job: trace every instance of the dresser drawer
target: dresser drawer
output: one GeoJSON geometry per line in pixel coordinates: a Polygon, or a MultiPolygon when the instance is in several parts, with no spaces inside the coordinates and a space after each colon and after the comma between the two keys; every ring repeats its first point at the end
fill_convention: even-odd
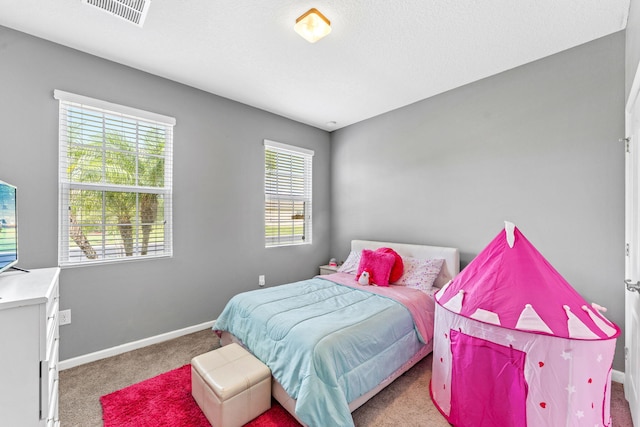
{"type": "Polygon", "coordinates": [[[41,384],[40,389],[41,393],[40,402],[41,420],[45,421],[45,425],[53,427],[59,426],[58,413],[58,363],[59,341],[59,284],[57,278],[52,284],[45,307],[46,315],[45,330],[46,342],[44,350],[44,357],[41,362],[41,384]]]}
{"type": "Polygon", "coordinates": [[[55,340],[57,340],[58,336],[59,327],[58,326],[59,319],[58,306],[58,299],[56,298],[47,311],[46,324],[46,339],[45,356],[48,360],[55,340]]]}
{"type": "Polygon", "coordinates": [[[49,410],[46,419],[45,419],[47,427],[59,427],[58,402],[58,391],[57,386],[51,394],[51,398],[49,404],[49,410]]]}
{"type": "Polygon", "coordinates": [[[47,301],[46,306],[47,317],[51,316],[58,311],[59,295],[59,285],[57,279],[51,289],[50,295],[47,301]]]}
{"type": "Polygon", "coordinates": [[[46,336],[46,345],[44,353],[47,361],[50,355],[54,340],[58,339],[58,333],[59,329],[58,325],[59,319],[59,289],[58,280],[55,280],[51,290],[51,292],[46,304],[46,336]]]}
{"type": "Polygon", "coordinates": [[[58,379],[58,344],[60,340],[56,339],[52,348],[52,353],[47,361],[45,365],[47,369],[49,378],[48,379],[49,390],[54,390],[54,384],[58,379]]]}
{"type": "Polygon", "coordinates": [[[41,405],[41,417],[49,420],[57,417],[57,407],[58,385],[59,376],[58,375],[58,350],[59,340],[56,338],[53,343],[50,354],[48,355],[49,359],[41,362],[41,395],[40,399],[41,405]]]}

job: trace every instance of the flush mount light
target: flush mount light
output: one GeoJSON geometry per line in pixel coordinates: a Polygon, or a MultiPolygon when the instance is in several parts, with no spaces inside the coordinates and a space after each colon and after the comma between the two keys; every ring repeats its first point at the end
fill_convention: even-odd
{"type": "Polygon", "coordinates": [[[312,8],[297,19],[294,28],[297,33],[311,43],[314,43],[329,34],[331,31],[330,21],[316,9],[312,8]]]}

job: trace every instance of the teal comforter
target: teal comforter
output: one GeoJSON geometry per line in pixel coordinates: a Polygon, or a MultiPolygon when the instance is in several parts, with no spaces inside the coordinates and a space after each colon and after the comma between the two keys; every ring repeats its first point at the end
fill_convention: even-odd
{"type": "Polygon", "coordinates": [[[372,389],[400,367],[423,346],[409,310],[405,306],[386,297],[317,277],[305,281],[242,293],[232,298],[216,321],[214,330],[231,332],[257,357],[271,369],[272,373],[288,394],[297,401],[295,411],[300,420],[310,426],[354,426],[348,403],[372,389]]]}

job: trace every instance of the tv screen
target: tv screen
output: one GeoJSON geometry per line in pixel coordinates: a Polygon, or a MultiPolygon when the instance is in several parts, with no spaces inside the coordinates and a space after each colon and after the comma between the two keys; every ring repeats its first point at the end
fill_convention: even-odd
{"type": "Polygon", "coordinates": [[[0,182],[0,272],[4,271],[17,263],[18,259],[18,253],[17,248],[18,244],[17,231],[17,216],[16,187],[1,181],[0,182]]]}

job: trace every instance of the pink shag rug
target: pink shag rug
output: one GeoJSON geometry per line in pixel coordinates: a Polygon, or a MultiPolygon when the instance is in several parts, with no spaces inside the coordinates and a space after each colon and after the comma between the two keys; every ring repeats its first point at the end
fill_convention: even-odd
{"type": "MultiPolygon", "coordinates": [[[[181,367],[101,397],[100,401],[102,405],[104,427],[140,427],[144,426],[155,427],[210,427],[209,423],[191,395],[191,383],[190,364],[181,367]]],[[[285,410],[275,401],[270,409],[246,425],[246,427],[300,427],[299,423],[285,410]]]]}

